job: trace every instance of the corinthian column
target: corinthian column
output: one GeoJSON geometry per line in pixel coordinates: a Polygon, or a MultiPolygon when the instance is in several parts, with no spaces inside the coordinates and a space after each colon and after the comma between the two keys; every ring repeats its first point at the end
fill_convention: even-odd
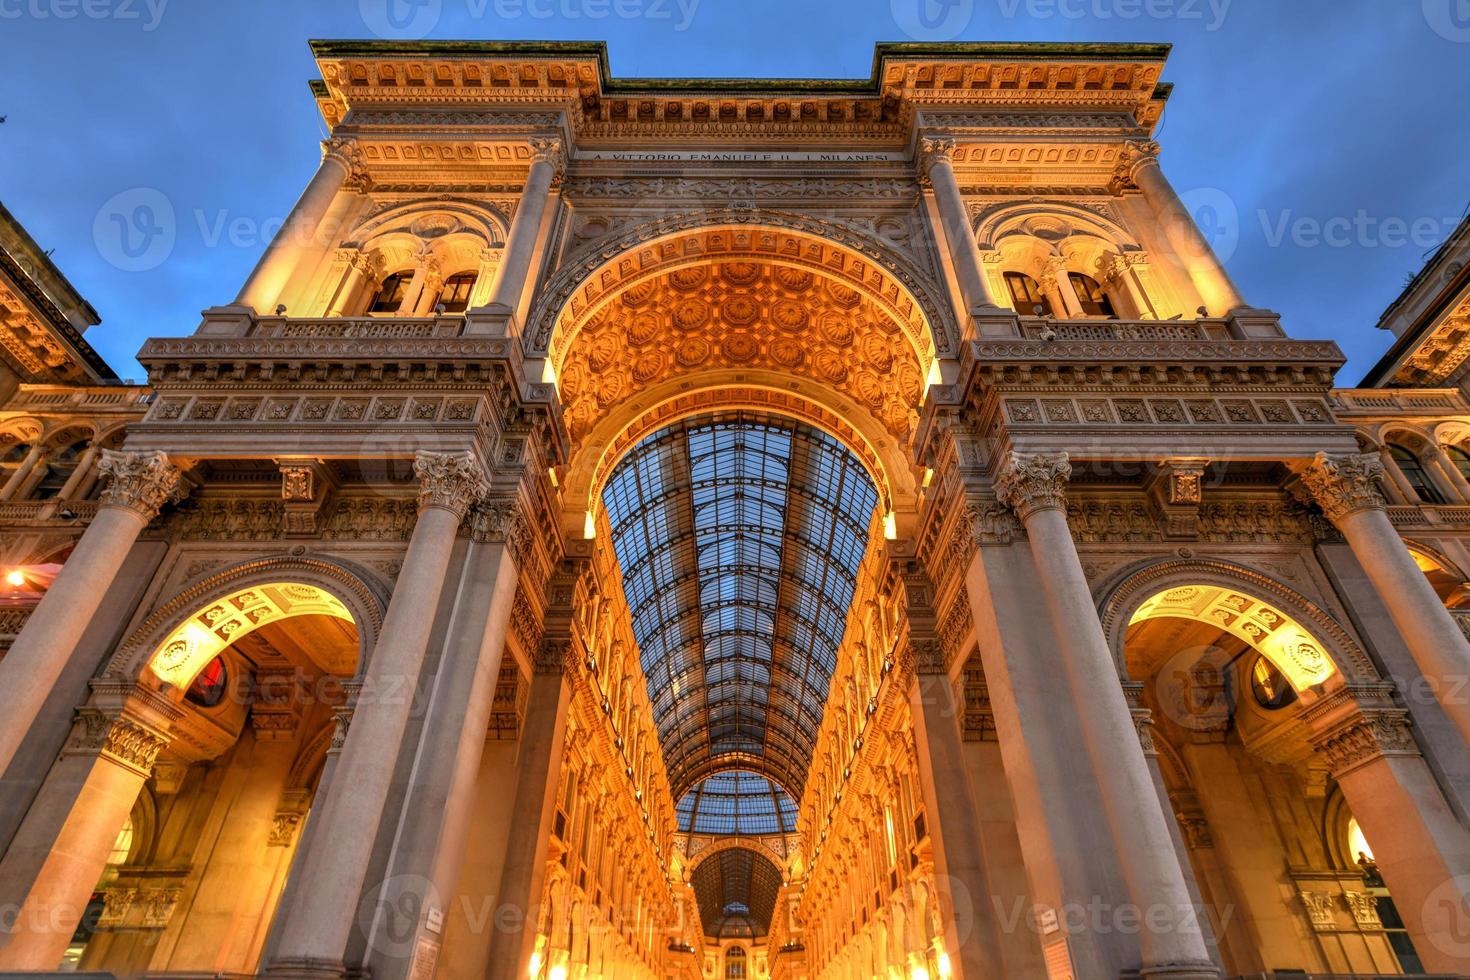
{"type": "MultiPolygon", "coordinates": [[[[1334,456],[1321,453],[1301,475],[1302,484],[1343,535],[1400,632],[1420,672],[1438,692],[1458,691],[1470,675],[1470,644],[1430,584],[1389,519],[1378,482],[1384,475],[1384,465],[1377,453],[1334,456]]],[[[1442,708],[1457,726],[1463,738],[1470,742],[1470,704],[1462,697],[1439,698],[1442,708]]]]}
{"type": "Polygon", "coordinates": [[[352,186],[365,189],[369,182],[356,140],[336,138],[323,142],[323,160],[318,170],[242,288],[235,303],[263,313],[271,312],[297,265],[328,245],[320,240],[322,234],[334,237],[350,199],[341,193],[351,180],[352,186]]]}
{"type": "Polygon", "coordinates": [[[1132,141],[1125,146],[1117,175],[1119,182],[1130,182],[1138,187],[1158,220],[1175,253],[1183,265],[1211,314],[1219,316],[1246,305],[1233,281],[1206,238],[1162,171],[1158,160],[1159,144],[1151,141],[1132,141]]]}
{"type": "Polygon", "coordinates": [[[20,744],[66,666],[141,531],[152,521],[164,504],[181,498],[186,486],[179,472],[163,452],[131,453],[102,450],[99,469],[108,486],[103,491],[100,509],[0,665],[0,690],[3,694],[4,710],[0,712],[0,776],[8,768],[20,744]]]}
{"type": "Polygon", "coordinates": [[[944,234],[968,314],[980,309],[997,307],[984,274],[977,243],[953,168],[952,157],[955,146],[954,140],[925,137],[921,142],[919,159],[921,176],[932,188],[940,215],[944,234]]]}
{"type": "Polygon", "coordinates": [[[566,156],[561,139],[540,139],[531,141],[532,160],[526,181],[511,224],[504,251],[504,257],[497,268],[486,309],[505,314],[517,315],[526,289],[537,240],[554,185],[560,180],[566,165],[566,156]]]}
{"type": "Polygon", "coordinates": [[[1425,966],[1435,973],[1466,975],[1470,967],[1470,838],[1455,816],[1416,745],[1406,711],[1394,702],[1389,684],[1369,684],[1346,687],[1304,706],[1301,716],[1310,729],[1313,745],[1327,763],[1373,851],[1374,858],[1425,966]]]}
{"type": "Polygon", "coordinates": [[[0,865],[0,906],[6,909],[5,930],[0,932],[0,971],[56,971],[105,868],[110,851],[161,751],[170,743],[170,723],[183,712],[160,695],[134,688],[107,689],[112,685],[94,681],[94,695],[87,706],[79,709],[74,729],[58,761],[53,765],[0,865]]]}
{"type": "Polygon", "coordinates": [[[1071,534],[1066,515],[1065,487],[1072,471],[1066,453],[1027,454],[1010,453],[996,479],[996,496],[1014,510],[1024,525],[1065,664],[1070,698],[1065,706],[1079,721],[1115,851],[1143,929],[1139,936],[1142,977],[1199,980],[1219,977],[1206,948],[1194,906],[1120,681],[1071,534]]]}
{"type": "Polygon", "coordinates": [[[419,515],[366,675],[344,746],[324,801],[313,815],[310,844],[292,872],[303,883],[279,909],[280,938],[267,972],[276,976],[345,977],[345,953],[368,871],[368,866],[415,699],[415,694],[458,529],[471,503],[483,494],[487,485],[482,466],[471,453],[443,454],[420,452],[413,466],[420,482],[419,515]]]}

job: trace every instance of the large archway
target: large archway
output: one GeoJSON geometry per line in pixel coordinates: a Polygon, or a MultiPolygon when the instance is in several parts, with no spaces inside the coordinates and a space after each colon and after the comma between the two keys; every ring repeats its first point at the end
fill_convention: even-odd
{"type": "Polygon", "coordinates": [[[29,910],[32,896],[65,897],[74,916],[28,919],[4,950],[5,961],[132,974],[167,971],[252,973],[256,967],[315,793],[352,704],[352,685],[381,622],[381,604],[364,579],[332,561],[284,558],[247,563],[211,576],[160,604],[118,648],[80,713],[75,734],[41,788],[41,798],[85,799],[59,828],[24,827],[7,858],[7,879],[28,896],[16,903],[29,910]],[[9,855],[47,854],[32,866],[9,855]],[[44,831],[53,838],[28,844],[23,836],[44,831]]]}
{"type": "MultiPolygon", "coordinates": [[[[611,549],[637,655],[629,676],[600,681],[616,691],[627,679],[644,688],[670,799],[644,804],[675,811],[680,852],[669,859],[675,897],[696,912],[692,953],[708,953],[702,968],[719,970],[726,952],[745,959],[751,976],[765,976],[775,947],[792,940],[795,915],[773,913],[793,906],[843,793],[840,766],[871,690],[835,692],[834,677],[879,675],[855,606],[875,604],[882,572],[867,557],[910,528],[922,479],[910,446],[926,396],[955,350],[952,325],[912,271],[875,244],[823,222],[706,214],[662,221],[594,247],[546,290],[522,337],[559,389],[570,443],[569,463],[556,471],[565,528],[611,549]],[[731,876],[717,870],[740,860],[763,870],[760,902],[721,900],[731,876]],[[797,831],[797,814],[807,808],[812,842],[797,831]],[[703,805],[724,808],[719,820],[697,818],[703,805]],[[861,668],[838,669],[860,646],[861,668]],[[840,702],[840,718],[827,718],[829,702],[840,702]]],[[[561,883],[564,904],[584,899],[576,879],[561,883]]]]}

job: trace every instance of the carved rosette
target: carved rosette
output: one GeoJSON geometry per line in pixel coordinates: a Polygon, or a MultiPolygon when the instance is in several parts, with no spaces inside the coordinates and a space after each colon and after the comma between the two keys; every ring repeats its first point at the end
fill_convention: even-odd
{"type": "Polygon", "coordinates": [[[926,186],[932,183],[932,169],[941,164],[952,164],[956,143],[954,139],[945,137],[923,137],[920,142],[918,157],[920,179],[926,186]]]}
{"type": "Polygon", "coordinates": [[[560,184],[564,176],[567,163],[567,155],[563,141],[559,138],[537,138],[530,141],[532,153],[531,161],[533,165],[540,163],[549,163],[552,169],[552,185],[560,184]]]}
{"type": "Polygon", "coordinates": [[[1302,483],[1327,516],[1334,522],[1361,511],[1373,509],[1383,509],[1385,505],[1379,482],[1384,472],[1383,462],[1378,454],[1370,453],[1335,456],[1320,452],[1309,467],[1300,474],[1302,483]]]}
{"type": "Polygon", "coordinates": [[[99,464],[99,471],[106,484],[101,496],[102,505],[131,510],[148,522],[153,520],[165,504],[180,501],[187,493],[187,486],[180,472],[163,452],[122,452],[104,449],[99,464]]]}
{"type": "Polygon", "coordinates": [[[117,713],[90,706],[79,709],[78,716],[66,748],[67,755],[92,755],[106,759],[144,778],[150,775],[160,752],[169,745],[170,739],[165,733],[124,713],[117,713]]]}
{"type": "Polygon", "coordinates": [[[1014,510],[1024,524],[1033,515],[1050,509],[1066,513],[1066,489],[1072,470],[1066,452],[1023,454],[1014,451],[1008,454],[995,479],[995,490],[997,498],[1014,510]]]}
{"type": "Polygon", "coordinates": [[[482,466],[469,451],[454,454],[423,452],[417,453],[413,466],[414,472],[419,481],[418,508],[421,513],[430,508],[441,508],[449,511],[462,520],[470,507],[486,492],[487,484],[482,466]]]}

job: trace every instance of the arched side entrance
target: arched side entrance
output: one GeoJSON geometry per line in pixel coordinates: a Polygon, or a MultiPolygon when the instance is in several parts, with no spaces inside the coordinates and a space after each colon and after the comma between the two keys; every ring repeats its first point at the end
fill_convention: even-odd
{"type": "Polygon", "coordinates": [[[1139,706],[1151,712],[1153,753],[1229,974],[1261,972],[1289,962],[1315,972],[1375,974],[1461,968],[1460,953],[1444,954],[1451,925],[1427,899],[1470,855],[1470,841],[1450,813],[1408,730],[1407,717],[1351,635],[1311,601],[1267,576],[1228,561],[1165,561],[1123,572],[1103,591],[1102,618],[1125,681],[1134,684],[1139,706]],[[1348,818],[1349,814],[1373,856],[1360,865],[1341,860],[1348,818]]]}
{"type": "Polygon", "coordinates": [[[7,896],[20,910],[15,931],[0,952],[5,969],[54,970],[63,964],[125,973],[152,971],[253,972],[340,713],[350,709],[348,689],[381,624],[381,604],[367,582],[345,566],[309,558],[254,561],[219,573],[159,605],[122,643],[97,681],[61,757],[53,766],[0,869],[7,896]]]}

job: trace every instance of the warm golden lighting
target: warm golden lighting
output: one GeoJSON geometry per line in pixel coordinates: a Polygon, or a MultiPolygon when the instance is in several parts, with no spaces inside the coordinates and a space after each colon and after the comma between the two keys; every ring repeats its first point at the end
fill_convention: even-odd
{"type": "Polygon", "coordinates": [[[921,966],[914,966],[911,971],[910,980],[930,980],[928,970],[921,966]]]}
{"type": "Polygon", "coordinates": [[[1354,863],[1364,858],[1369,862],[1375,862],[1374,853],[1355,818],[1350,818],[1348,824],[1348,831],[1350,858],[1354,863]]]}
{"type": "Polygon", "coordinates": [[[590,511],[585,516],[583,535],[585,540],[593,540],[596,536],[596,521],[594,513],[590,511]]]}
{"type": "Polygon", "coordinates": [[[887,512],[884,517],[884,536],[886,540],[896,540],[898,535],[897,533],[896,516],[893,512],[887,512]]]}
{"type": "Polygon", "coordinates": [[[1152,597],[1141,605],[1130,620],[1130,624],[1158,618],[1184,618],[1216,626],[1245,641],[1262,654],[1284,675],[1295,690],[1300,692],[1322,683],[1336,672],[1335,666],[1322,644],[1305,628],[1280,610],[1255,598],[1218,586],[1190,585],[1171,588],[1152,597]]]}
{"type": "MultiPolygon", "coordinates": [[[[149,660],[149,668],[161,681],[180,689],[186,689],[198,673],[224,649],[244,636],[272,622],[303,615],[326,615],[353,623],[353,617],[344,604],[333,595],[315,586],[297,583],[273,583],[240,591],[198,610],[166,637],[149,660]]],[[[322,664],[332,673],[351,673],[352,664],[322,664]]]]}
{"type": "Polygon", "coordinates": [[[534,979],[539,975],[542,964],[542,956],[540,950],[538,949],[532,954],[529,965],[529,976],[534,979]]]}
{"type": "Polygon", "coordinates": [[[953,974],[952,964],[946,951],[941,947],[938,952],[937,959],[938,972],[941,978],[950,978],[953,974]]]}
{"type": "Polygon", "coordinates": [[[19,570],[12,570],[6,574],[6,581],[8,585],[18,588],[26,586],[26,578],[23,572],[19,570]]]}
{"type": "Polygon", "coordinates": [[[568,973],[566,967],[561,965],[557,965],[552,967],[549,973],[549,980],[567,980],[568,973]]]}

